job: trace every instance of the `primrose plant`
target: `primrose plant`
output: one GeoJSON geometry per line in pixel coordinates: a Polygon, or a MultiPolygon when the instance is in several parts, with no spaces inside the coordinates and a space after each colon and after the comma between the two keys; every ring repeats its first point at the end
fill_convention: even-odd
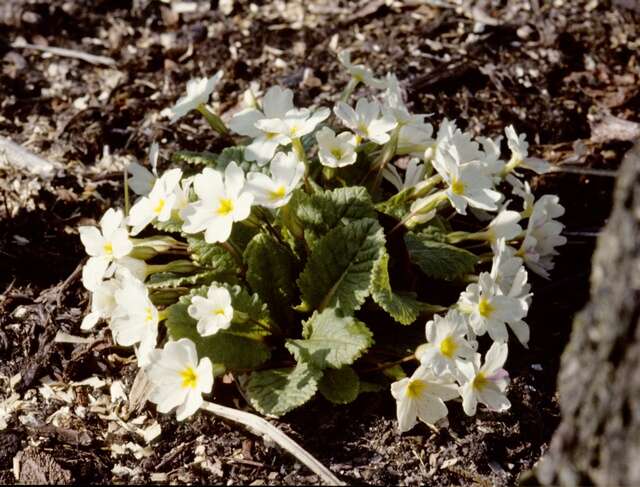
{"type": "Polygon", "coordinates": [[[338,57],[351,78],[332,110],[325,107],[296,107],[292,90],[273,85],[260,96],[250,90],[244,95],[245,107],[225,123],[207,104],[224,74],[188,82],[186,95],[172,108],[172,123],[195,110],[229,145],[219,153],[175,152],[171,157],[173,167],[160,174],[157,169],[159,149],[154,143],[150,156],[152,171],[138,164],[130,166],[125,202],[131,189],[138,197],[130,208],[107,210],[97,227],[80,227],[80,236],[89,256],[81,279],[92,295],[91,308],[81,324],[85,331],[106,320],[116,345],[134,347],[138,363],[151,383],[150,399],[162,413],[175,410],[180,421],[198,410],[219,376],[230,373],[252,408],[265,415],[280,416],[319,395],[336,404],[350,403],[360,395],[389,388],[396,402],[399,430],[408,431],[420,420],[435,426],[458,402],[467,415],[475,415],[478,406],[501,412],[511,407],[507,395],[509,376],[504,367],[510,346],[527,347],[530,331],[525,320],[533,300],[528,270],[548,279],[558,247],[566,242],[558,218],[565,212],[556,195],[534,196],[524,175],[549,171],[549,163],[529,156],[525,137],[506,127],[506,158],[501,158],[501,136],[494,139],[472,135],[445,118],[435,130],[425,115],[410,113],[396,75],[379,77],[344,53],[338,57]]]}

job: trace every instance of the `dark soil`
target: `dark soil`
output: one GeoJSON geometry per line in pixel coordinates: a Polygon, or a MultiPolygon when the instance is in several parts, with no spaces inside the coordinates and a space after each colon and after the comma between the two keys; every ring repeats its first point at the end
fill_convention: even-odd
{"type": "MultiPolygon", "coordinates": [[[[141,414],[109,401],[109,384],[120,378],[129,392],[136,371],[127,351],[114,346],[103,329],[86,344],[53,342],[58,331],[80,336],[79,324],[89,300],[77,277],[84,255],[76,230],[121,199],[121,170],[126,157],[144,158],[150,142],[159,140],[165,156],[175,149],[214,150],[224,144],[194,116],[173,127],[159,113],[181,95],[187,79],[226,69],[217,104],[222,112],[233,110],[250,80],[259,80],[263,88],[276,83],[296,89],[299,104],[332,103],[347,80],[330,46],[354,47],[354,56],[382,73],[393,69],[406,87],[415,112],[432,113],[436,125],[444,117],[455,118],[474,131],[497,136],[508,123],[528,134],[532,152],[557,164],[593,172],[557,172],[534,180],[535,191],[558,193],[565,207],[568,245],[563,248],[551,281],[534,281],[535,300],[529,319],[532,338],[529,350],[514,342],[507,366],[514,380],[508,394],[514,406],[505,415],[483,411],[468,419],[457,406],[451,407],[450,426],[435,432],[422,425],[405,435],[396,433],[394,402],[387,393],[362,395],[354,404],[339,408],[320,399],[276,422],[340,477],[351,483],[448,485],[453,484],[510,485],[541,457],[558,422],[555,383],[559,357],[570,332],[572,316],[587,302],[590,261],[596,235],[608,216],[614,179],[606,171],[615,170],[629,146],[628,135],[616,129],[616,121],[640,122],[640,17],[634,2],[572,1],[484,0],[472,7],[454,8],[446,1],[347,1],[234,2],[230,15],[222,14],[215,0],[191,12],[177,14],[169,2],[142,0],[49,1],[7,0],[0,5],[0,134],[51,160],[64,164],[64,170],[49,183],[38,183],[33,177],[10,168],[0,170],[0,421],[0,483],[26,482],[127,483],[315,483],[319,480],[285,454],[237,428],[202,413],[182,424],[147,407],[139,423],[130,423],[141,414]],[[11,46],[19,37],[32,44],[70,48],[114,58],[116,65],[108,67],[11,46]],[[163,431],[145,450],[117,446],[145,444],[130,424],[146,427],[156,418],[163,431]],[[1,403],[14,394],[20,404],[3,416],[1,403]],[[106,379],[107,385],[69,385],[96,376],[106,379]]],[[[213,399],[226,404],[245,405],[231,384],[218,386],[213,399]]]]}

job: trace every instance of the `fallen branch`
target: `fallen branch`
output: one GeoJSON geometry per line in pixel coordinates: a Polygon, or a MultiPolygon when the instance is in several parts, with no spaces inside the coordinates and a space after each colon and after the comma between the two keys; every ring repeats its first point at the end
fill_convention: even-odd
{"type": "Polygon", "coordinates": [[[24,42],[13,42],[10,47],[17,48],[22,48],[36,50],[49,53],[63,57],[79,59],[92,64],[101,65],[113,66],[117,63],[114,59],[104,56],[95,55],[76,50],[64,48],[47,46],[42,46],[31,44],[24,42]]]}
{"type": "Polygon", "coordinates": [[[242,424],[255,434],[265,437],[277,444],[287,451],[321,478],[326,485],[347,485],[332,474],[333,473],[323,465],[297,443],[283,432],[264,419],[253,414],[205,401],[201,407],[202,409],[222,418],[238,423],[242,424]]]}

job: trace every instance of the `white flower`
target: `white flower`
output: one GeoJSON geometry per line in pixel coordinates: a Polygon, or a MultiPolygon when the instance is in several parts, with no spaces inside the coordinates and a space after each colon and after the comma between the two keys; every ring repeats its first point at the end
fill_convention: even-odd
{"type": "Polygon", "coordinates": [[[513,286],[516,275],[522,267],[523,263],[522,259],[516,256],[516,250],[508,245],[507,246],[505,238],[498,238],[493,246],[494,256],[492,261],[491,276],[495,283],[500,289],[503,294],[509,294],[513,286]]]}
{"type": "Polygon", "coordinates": [[[328,127],[324,127],[316,133],[316,138],[318,145],[318,154],[320,162],[325,166],[335,168],[347,166],[356,162],[357,157],[355,136],[351,132],[345,131],[337,135],[333,130],[328,127]]]}
{"type": "Polygon", "coordinates": [[[553,256],[558,254],[556,247],[566,244],[566,238],[561,235],[565,225],[554,219],[563,215],[565,210],[559,203],[559,198],[555,195],[543,195],[533,206],[523,242],[517,254],[524,259],[525,264],[534,272],[548,279],[549,271],[553,269],[553,256]]]}
{"type": "Polygon", "coordinates": [[[465,316],[457,310],[450,310],[444,318],[435,314],[434,319],[426,323],[426,333],[427,343],[421,346],[419,359],[421,364],[432,369],[438,377],[447,372],[457,377],[460,363],[473,358],[475,354],[474,345],[468,341],[466,337],[468,326],[465,316]]]}
{"type": "Polygon", "coordinates": [[[357,101],[355,110],[350,106],[343,102],[339,102],[334,108],[334,112],[337,117],[358,136],[363,139],[367,139],[381,145],[389,141],[390,137],[389,132],[395,128],[397,123],[394,119],[388,112],[384,112],[381,118],[379,117],[381,108],[379,104],[375,101],[368,102],[365,98],[361,98],[357,101]]]}
{"type": "Polygon", "coordinates": [[[215,286],[211,286],[207,293],[207,297],[197,296],[193,297],[187,311],[189,315],[197,321],[197,331],[202,336],[208,336],[216,334],[218,331],[229,328],[233,315],[233,309],[231,305],[231,297],[227,289],[215,286]]]}
{"type": "Polygon", "coordinates": [[[511,240],[519,236],[522,232],[522,228],[519,224],[521,216],[519,212],[510,210],[507,210],[505,206],[488,225],[486,233],[489,241],[493,244],[499,239],[511,240]]]}
{"type": "Polygon", "coordinates": [[[492,179],[484,173],[478,162],[470,162],[463,164],[456,145],[452,145],[437,151],[432,164],[447,184],[446,194],[455,210],[462,215],[466,214],[467,205],[472,207],[490,211],[496,211],[498,202],[502,199],[502,194],[492,189],[493,185],[492,179]]]}
{"type": "Polygon", "coordinates": [[[433,424],[440,419],[447,416],[448,411],[444,401],[453,399],[459,395],[456,387],[452,382],[446,383],[439,379],[426,367],[420,366],[413,374],[411,378],[405,378],[393,383],[391,387],[391,392],[396,401],[398,425],[400,432],[408,431],[414,427],[418,419],[429,424],[433,424]]]}
{"type": "Polygon", "coordinates": [[[506,181],[512,185],[513,194],[520,196],[523,200],[523,206],[522,217],[526,218],[530,217],[533,210],[533,206],[535,201],[535,197],[532,192],[529,183],[525,181],[523,182],[511,173],[506,176],[506,181]]]}
{"type": "Polygon", "coordinates": [[[157,164],[159,153],[159,147],[158,143],[154,142],[151,145],[149,152],[149,161],[151,168],[151,172],[146,168],[137,162],[133,162],[127,166],[127,170],[131,176],[128,180],[128,184],[134,193],[143,196],[148,194],[152,189],[155,183],[157,175],[157,164]]]}
{"type": "Polygon", "coordinates": [[[414,114],[410,113],[404,101],[404,94],[397,78],[394,73],[388,73],[386,77],[386,90],[383,97],[386,106],[398,125],[403,126],[410,126],[418,128],[432,127],[424,122],[426,115],[422,114],[414,114]]]}
{"type": "Polygon", "coordinates": [[[456,125],[455,121],[451,121],[444,119],[440,125],[436,138],[425,152],[424,157],[428,160],[433,159],[439,151],[446,151],[455,146],[456,158],[457,164],[462,165],[471,162],[479,163],[482,168],[480,161],[484,160],[485,155],[480,149],[479,145],[473,138],[472,134],[460,130],[456,125]]]}
{"type": "Polygon", "coordinates": [[[83,318],[81,325],[81,330],[89,330],[94,327],[97,322],[101,319],[105,319],[110,317],[116,308],[117,304],[115,300],[115,293],[119,286],[119,283],[113,279],[112,280],[104,281],[96,286],[92,293],[91,302],[91,312],[83,318]]]}
{"type": "Polygon", "coordinates": [[[460,394],[463,399],[463,408],[466,414],[470,416],[475,415],[478,402],[485,405],[491,411],[501,412],[509,409],[511,405],[504,392],[509,382],[508,372],[502,368],[508,355],[508,348],[506,343],[494,342],[487,352],[484,365],[480,366],[480,355],[478,354],[475,360],[461,365],[461,371],[467,380],[460,388],[460,394]]]}
{"type": "Polygon", "coordinates": [[[278,87],[272,87],[267,92],[263,101],[263,107],[264,113],[259,110],[250,108],[242,111],[233,118],[230,123],[231,129],[240,134],[255,138],[245,150],[245,158],[250,161],[256,161],[259,165],[263,165],[270,161],[279,145],[287,144],[315,130],[316,126],[330,115],[330,111],[326,108],[321,108],[315,111],[307,109],[296,109],[293,103],[293,92],[287,89],[283,90],[278,87]]]}
{"type": "Polygon", "coordinates": [[[304,174],[305,168],[304,164],[299,160],[293,151],[287,154],[280,152],[273,159],[270,164],[271,178],[262,173],[252,172],[247,175],[247,190],[253,194],[255,204],[270,208],[277,208],[287,204],[291,197],[292,193],[296,188],[300,182],[304,174]]]}
{"type": "Polygon", "coordinates": [[[480,160],[480,163],[485,173],[486,174],[493,179],[496,184],[500,182],[501,178],[501,174],[506,164],[503,160],[500,159],[500,145],[502,137],[500,136],[494,139],[483,137],[477,137],[477,139],[482,145],[483,150],[482,151],[483,155],[480,160]]]}
{"type": "Polygon", "coordinates": [[[353,64],[351,61],[351,55],[349,51],[342,51],[337,55],[340,62],[347,70],[353,79],[359,82],[361,82],[371,87],[379,89],[384,87],[385,85],[384,81],[374,77],[372,70],[366,67],[362,64],[353,64]]]}
{"type": "Polygon", "coordinates": [[[265,137],[269,134],[265,134],[254,125],[259,120],[267,118],[279,118],[284,117],[285,113],[295,108],[293,102],[293,92],[289,89],[283,89],[278,86],[272,86],[266,93],[262,101],[262,111],[255,107],[250,107],[239,112],[233,116],[229,123],[229,128],[239,134],[251,137],[265,137]]]}
{"type": "MultiPolygon", "coordinates": [[[[523,265],[522,259],[516,256],[516,250],[507,245],[504,239],[499,239],[496,244],[494,250],[494,256],[491,271],[491,277],[501,293],[517,300],[525,307],[527,312],[531,302],[531,287],[528,283],[528,274],[523,265]]],[[[509,322],[509,326],[523,346],[528,347],[528,343],[530,335],[529,325],[522,320],[509,322]]]]}
{"type": "Polygon", "coordinates": [[[110,263],[129,254],[133,248],[127,230],[124,226],[124,216],[121,210],[115,210],[111,208],[105,212],[100,221],[100,229],[90,226],[83,226],[79,227],[80,238],[90,258],[83,269],[82,282],[87,289],[92,290],[96,288],[102,280],[106,273],[110,263]]]}
{"type": "MultiPolygon", "coordinates": [[[[297,139],[314,131],[317,125],[326,119],[330,114],[330,110],[324,107],[314,111],[305,108],[289,110],[283,117],[273,118],[265,118],[256,122],[255,125],[261,131],[268,134],[276,134],[276,138],[280,145],[286,145],[297,139]]],[[[267,159],[268,160],[273,157],[273,153],[269,156],[265,153],[261,160],[267,159]]]]}
{"type": "Polygon", "coordinates": [[[122,285],[115,291],[114,296],[117,306],[113,313],[109,324],[116,343],[123,346],[132,346],[139,343],[138,356],[138,362],[140,366],[144,366],[148,363],[149,355],[155,347],[157,341],[159,317],[158,310],[150,300],[147,289],[142,282],[130,275],[122,278],[122,285]]]}
{"type": "Polygon", "coordinates": [[[197,109],[201,106],[207,104],[212,93],[223,75],[223,71],[219,70],[212,78],[201,78],[191,79],[186,86],[187,94],[179,99],[176,103],[170,110],[172,115],[170,122],[174,123],[182,117],[192,110],[197,109]]]}
{"type": "Polygon", "coordinates": [[[395,166],[391,164],[387,164],[383,170],[383,177],[391,183],[399,192],[405,189],[413,187],[420,183],[424,178],[426,170],[425,166],[416,158],[411,158],[407,166],[405,172],[404,181],[400,176],[395,166]]]}
{"type": "Polygon", "coordinates": [[[551,171],[551,166],[548,162],[538,158],[528,157],[528,148],[529,144],[526,141],[526,135],[522,134],[518,135],[513,126],[511,125],[505,128],[505,133],[507,137],[508,146],[512,154],[509,165],[515,167],[523,167],[531,170],[539,174],[545,173],[551,171]]]}
{"type": "Polygon", "coordinates": [[[145,371],[153,387],[149,400],[157,405],[157,410],[162,413],[167,413],[176,408],[176,418],[181,421],[194,414],[203,403],[202,394],[211,392],[213,385],[213,374],[211,361],[206,356],[199,361],[195,345],[190,339],[183,338],[177,341],[168,342],[162,350],[157,349],[153,352],[150,363],[145,371]]]}
{"type": "Polygon", "coordinates": [[[157,179],[150,193],[139,200],[132,206],[128,219],[128,224],[132,226],[131,234],[135,235],[144,229],[147,225],[155,220],[162,222],[166,222],[170,219],[176,200],[176,196],[175,192],[178,187],[182,173],[181,169],[175,168],[164,173],[161,177],[157,179]]]}
{"type": "Polygon", "coordinates": [[[493,341],[507,342],[508,338],[507,324],[513,327],[521,323],[528,311],[528,304],[524,297],[516,297],[502,294],[500,288],[496,285],[489,272],[481,272],[478,283],[470,284],[460,296],[459,305],[461,310],[469,315],[469,323],[473,332],[478,335],[489,334],[493,341]]]}
{"type": "Polygon", "coordinates": [[[194,177],[194,190],[199,200],[189,205],[182,213],[182,217],[185,222],[182,227],[184,232],[191,233],[205,232],[205,239],[206,243],[224,242],[228,239],[231,233],[233,222],[241,221],[249,216],[253,199],[253,195],[244,189],[245,183],[244,172],[232,161],[226,168],[224,174],[224,182],[222,173],[210,168],[205,168],[202,173],[194,177]]]}

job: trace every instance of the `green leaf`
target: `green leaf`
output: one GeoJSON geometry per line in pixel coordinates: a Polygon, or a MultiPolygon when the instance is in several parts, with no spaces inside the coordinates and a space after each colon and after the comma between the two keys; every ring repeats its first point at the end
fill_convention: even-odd
{"type": "Polygon", "coordinates": [[[297,282],[302,293],[303,303],[302,308],[322,310],[326,308],[335,307],[339,309],[346,315],[351,314],[360,307],[368,295],[374,265],[384,251],[385,240],[383,230],[376,220],[367,218],[347,225],[336,227],[319,240],[312,252],[297,282]]]}
{"type": "Polygon", "coordinates": [[[328,400],[336,404],[346,404],[355,400],[359,393],[359,378],[355,371],[350,366],[345,366],[338,369],[327,369],[319,383],[319,391],[328,400]]]}
{"type": "Polygon", "coordinates": [[[206,166],[215,168],[217,163],[217,155],[210,152],[177,151],[172,154],[171,159],[173,163],[184,163],[196,166],[206,166]]]}
{"type": "Polygon", "coordinates": [[[200,286],[211,283],[219,277],[219,273],[217,271],[207,270],[203,270],[203,272],[185,276],[184,274],[180,274],[169,272],[156,273],[151,276],[145,284],[150,290],[183,287],[189,287],[200,286]]]}
{"type": "Polygon", "coordinates": [[[288,340],[286,344],[287,349],[292,353],[298,362],[312,363],[316,368],[323,369],[328,367],[337,368],[351,364],[365,352],[373,343],[373,337],[371,332],[364,323],[351,316],[343,316],[334,309],[328,309],[320,313],[316,312],[303,326],[303,339],[288,340]]]}
{"type": "Polygon", "coordinates": [[[168,308],[168,316],[165,323],[172,339],[189,338],[196,344],[199,356],[208,356],[213,363],[220,363],[230,369],[250,369],[255,368],[268,360],[270,356],[270,349],[262,340],[267,331],[262,323],[266,320],[266,309],[257,296],[252,296],[238,286],[225,286],[230,291],[234,313],[234,320],[228,329],[220,331],[213,336],[201,337],[196,328],[196,322],[188,313],[188,307],[194,295],[206,295],[208,286],[193,291],[190,295],[181,297],[178,302],[168,308]],[[236,311],[244,315],[242,320],[235,320],[236,311]]]}
{"type": "Polygon", "coordinates": [[[466,250],[444,243],[430,240],[419,234],[408,232],[404,237],[411,260],[420,267],[423,272],[428,276],[436,279],[451,280],[472,272],[478,259],[476,255],[466,250]]]}
{"type": "Polygon", "coordinates": [[[246,279],[251,287],[267,304],[272,314],[278,323],[290,323],[294,318],[292,307],[296,302],[298,293],[295,282],[297,264],[291,252],[270,235],[259,233],[251,240],[244,252],[244,260],[247,265],[246,279]]]}
{"type": "Polygon", "coordinates": [[[181,232],[183,221],[177,218],[172,218],[165,222],[156,221],[158,220],[152,222],[152,226],[156,229],[162,231],[172,233],[177,233],[181,232]]]}
{"type": "Polygon", "coordinates": [[[322,372],[304,363],[300,363],[294,368],[274,369],[252,373],[245,392],[252,406],[262,414],[280,416],[305,403],[315,395],[322,372]]]}
{"type": "Polygon", "coordinates": [[[233,257],[224,247],[217,243],[211,245],[205,241],[203,235],[198,235],[187,237],[187,242],[189,246],[189,251],[193,260],[202,267],[209,268],[216,271],[221,274],[236,274],[237,265],[233,257]]]}
{"type": "Polygon", "coordinates": [[[338,225],[347,225],[355,221],[365,218],[375,218],[375,211],[370,197],[365,187],[350,187],[324,191],[296,200],[295,214],[305,229],[305,237],[312,247],[319,238],[338,225]]]}
{"type": "Polygon", "coordinates": [[[422,305],[414,296],[395,293],[391,288],[388,267],[389,255],[385,252],[379,260],[375,263],[371,285],[371,294],[374,301],[397,321],[404,325],[408,325],[414,322],[417,318],[422,310],[422,305]]]}

